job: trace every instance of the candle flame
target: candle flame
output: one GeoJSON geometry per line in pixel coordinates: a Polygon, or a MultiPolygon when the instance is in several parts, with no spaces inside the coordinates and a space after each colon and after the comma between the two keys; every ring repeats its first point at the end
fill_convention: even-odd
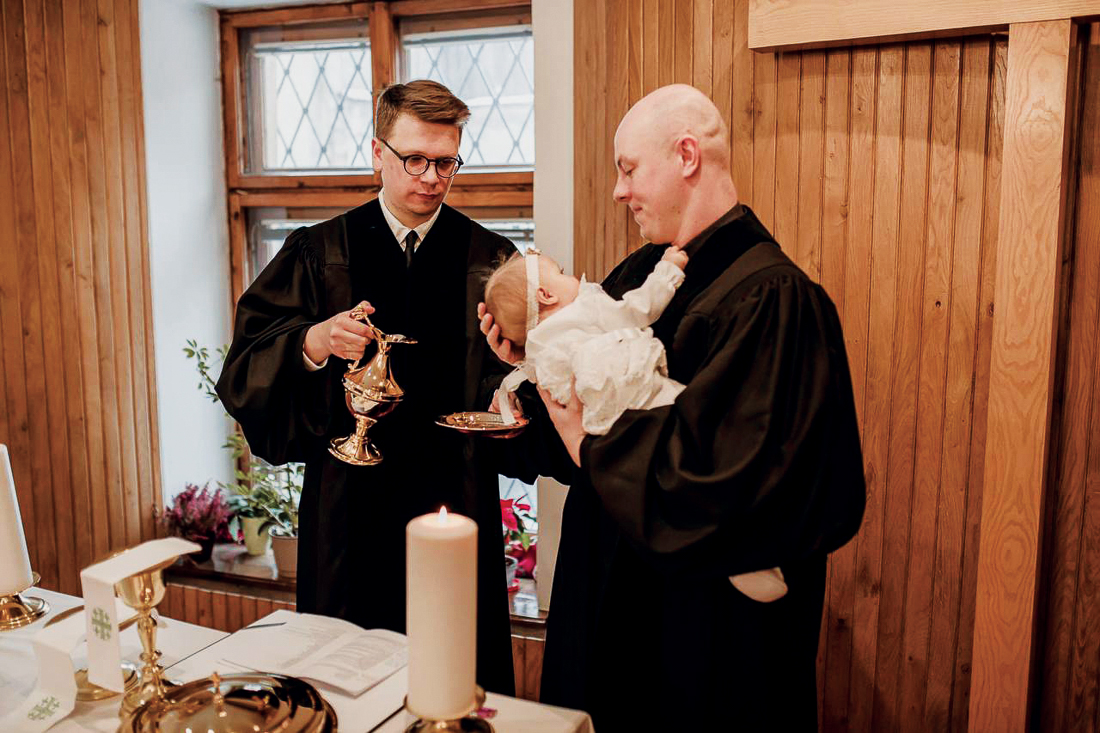
{"type": "Polygon", "coordinates": [[[445,524],[447,519],[447,511],[444,505],[440,510],[438,516],[438,520],[440,524],[445,524]]]}

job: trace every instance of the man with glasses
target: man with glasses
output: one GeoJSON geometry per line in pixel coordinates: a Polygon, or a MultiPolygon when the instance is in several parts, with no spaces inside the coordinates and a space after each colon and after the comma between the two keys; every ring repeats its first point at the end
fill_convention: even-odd
{"type": "Polygon", "coordinates": [[[443,203],[462,161],[458,151],[469,108],[443,85],[423,80],[387,87],[377,102],[373,162],[384,186],[376,199],[319,225],[296,230],[238,302],[233,341],[216,389],[227,410],[239,422],[254,453],[275,464],[298,460],[307,464],[300,509],[297,611],[341,617],[365,627],[405,631],[405,526],[411,518],[446,507],[474,518],[479,526],[477,678],[485,689],[512,695],[514,687],[497,474],[471,440],[433,424],[438,415],[484,408],[502,366],[488,352],[475,313],[490,267],[516,248],[506,239],[492,233],[443,203]],[[419,343],[391,351],[393,371],[406,394],[400,405],[369,431],[385,459],[375,466],[352,466],[328,454],[329,441],[353,431],[341,381],[349,361],[374,354],[370,330],[348,313],[359,304],[381,332],[407,335],[419,343]]]}

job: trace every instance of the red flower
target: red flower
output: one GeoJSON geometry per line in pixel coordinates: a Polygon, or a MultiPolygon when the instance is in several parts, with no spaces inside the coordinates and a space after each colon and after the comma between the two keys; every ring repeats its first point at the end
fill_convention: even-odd
{"type": "Polygon", "coordinates": [[[517,540],[508,544],[506,551],[507,554],[515,558],[518,562],[516,576],[528,578],[532,577],[536,562],[537,544],[533,542],[524,548],[522,543],[517,540]]]}
{"type": "Polygon", "coordinates": [[[500,500],[501,506],[501,513],[503,524],[508,530],[517,532],[520,531],[518,522],[513,507],[513,499],[504,500],[500,500]]]}

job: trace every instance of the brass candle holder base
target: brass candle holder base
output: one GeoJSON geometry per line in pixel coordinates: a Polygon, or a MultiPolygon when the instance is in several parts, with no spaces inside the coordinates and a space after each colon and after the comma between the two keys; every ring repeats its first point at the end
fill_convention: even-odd
{"type": "Polygon", "coordinates": [[[477,685],[475,693],[475,703],[465,716],[454,719],[439,720],[425,717],[408,707],[408,697],[405,698],[405,709],[420,719],[407,727],[405,733],[494,733],[494,729],[488,721],[482,718],[468,717],[483,706],[486,698],[484,689],[477,685]]]}
{"type": "Polygon", "coordinates": [[[49,611],[49,605],[44,599],[33,597],[24,597],[20,594],[39,583],[40,575],[34,571],[31,585],[16,593],[0,596],[0,631],[9,631],[26,626],[36,621],[49,611]]]}

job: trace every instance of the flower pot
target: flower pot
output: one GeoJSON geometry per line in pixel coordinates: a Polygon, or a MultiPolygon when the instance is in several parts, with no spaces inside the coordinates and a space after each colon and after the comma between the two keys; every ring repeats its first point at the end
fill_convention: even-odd
{"type": "Polygon", "coordinates": [[[271,542],[271,536],[265,526],[270,520],[264,517],[241,517],[240,522],[246,548],[249,555],[257,556],[266,554],[271,542]]]}
{"type": "Polygon", "coordinates": [[[516,558],[505,555],[506,575],[506,581],[508,593],[518,591],[519,587],[519,582],[516,576],[516,571],[518,562],[516,558]]]}
{"type": "Polygon", "coordinates": [[[286,536],[275,532],[276,527],[270,527],[271,544],[278,572],[279,578],[290,579],[296,578],[298,536],[286,536]]]}
{"type": "Polygon", "coordinates": [[[201,549],[197,552],[191,553],[185,556],[186,560],[194,564],[200,564],[206,562],[211,558],[213,549],[215,542],[213,538],[195,538],[184,538],[199,544],[201,549]]]}

